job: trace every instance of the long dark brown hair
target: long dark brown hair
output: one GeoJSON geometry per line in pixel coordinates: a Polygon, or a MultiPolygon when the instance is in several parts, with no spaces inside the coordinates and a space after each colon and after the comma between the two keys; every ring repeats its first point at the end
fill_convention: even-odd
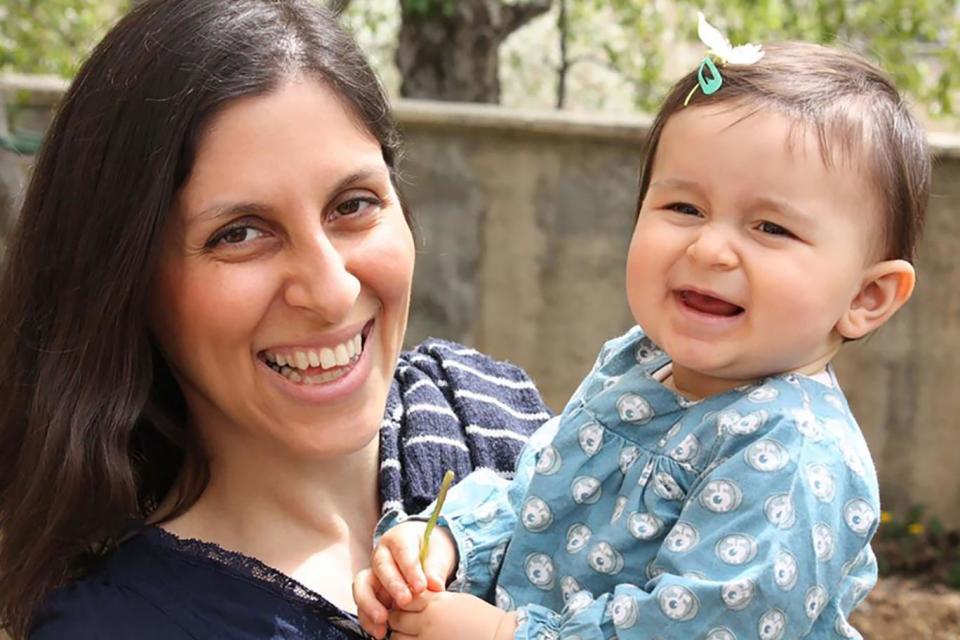
{"type": "Polygon", "coordinates": [[[652,126],[641,171],[638,212],[648,190],[658,145],[664,127],[671,116],[685,108],[724,104],[758,110],[768,109],[781,113],[817,135],[824,161],[829,164],[840,158],[864,163],[885,203],[884,254],[881,259],[902,259],[913,261],[923,225],[931,183],[931,157],[923,129],[888,75],[862,56],[844,49],[802,42],[782,42],[765,45],[765,56],[753,65],[719,65],[723,81],[721,89],[707,96],[698,87],[698,73],[695,68],[671,88],[652,126]]]}
{"type": "Polygon", "coordinates": [[[82,575],[94,558],[110,550],[119,538],[152,513],[177,482],[177,498],[162,519],[181,513],[199,496],[207,480],[206,460],[185,427],[185,402],[147,329],[146,304],[160,237],[175,194],[190,174],[197,141],[208,119],[232,99],[269,93],[292,76],[309,76],[335,91],[360,123],[380,142],[385,162],[393,173],[399,145],[390,110],[378,80],[352,39],[338,28],[334,16],[310,0],[158,0],[146,2],[120,21],[96,48],[67,90],[36,160],[18,224],[8,243],[0,285],[0,622],[18,638],[26,634],[35,609],[54,588],[82,575]]]}

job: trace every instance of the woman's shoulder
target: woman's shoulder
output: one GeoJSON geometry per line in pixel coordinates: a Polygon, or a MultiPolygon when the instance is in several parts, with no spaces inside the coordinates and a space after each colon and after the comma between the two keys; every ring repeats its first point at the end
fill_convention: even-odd
{"type": "Polygon", "coordinates": [[[172,593],[169,600],[157,599],[156,593],[164,588],[164,571],[155,565],[157,559],[141,552],[144,540],[133,539],[108,556],[87,576],[61,587],[48,596],[34,616],[29,636],[30,640],[41,640],[65,638],[83,639],[116,638],[174,639],[196,637],[180,625],[172,611],[172,593]]]}
{"type": "Polygon", "coordinates": [[[289,640],[318,637],[343,639],[360,637],[348,615],[288,577],[250,557],[227,551],[212,543],[181,539],[156,527],[145,527],[113,551],[88,575],[52,593],[35,615],[29,639],[90,638],[165,640],[210,639],[252,640],[266,637],[289,640]]]}
{"type": "Polygon", "coordinates": [[[85,579],[66,586],[53,593],[35,615],[29,636],[30,640],[50,640],[68,638],[76,640],[111,638],[122,639],[132,638],[151,640],[191,638],[195,637],[178,625],[174,618],[135,591],[116,585],[92,579],[85,579]]]}

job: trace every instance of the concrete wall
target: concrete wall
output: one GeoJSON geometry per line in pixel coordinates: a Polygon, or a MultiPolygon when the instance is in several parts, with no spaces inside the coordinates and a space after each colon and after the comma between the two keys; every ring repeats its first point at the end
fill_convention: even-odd
{"type": "MultiPolygon", "coordinates": [[[[418,222],[420,240],[409,342],[431,335],[458,340],[526,367],[553,408],[559,409],[591,364],[601,343],[633,323],[624,298],[624,263],[634,215],[638,166],[648,122],[546,112],[514,112],[492,107],[402,101],[395,107],[407,141],[404,188],[418,222]]],[[[835,363],[877,461],[886,508],[901,509],[921,502],[953,528],[960,525],[960,393],[953,388],[960,379],[960,273],[960,139],[933,138],[938,160],[927,230],[918,261],[919,283],[914,300],[892,322],[866,341],[847,347],[835,363]]],[[[23,122],[37,122],[57,92],[45,89],[34,93],[31,108],[21,112],[23,122]]]]}

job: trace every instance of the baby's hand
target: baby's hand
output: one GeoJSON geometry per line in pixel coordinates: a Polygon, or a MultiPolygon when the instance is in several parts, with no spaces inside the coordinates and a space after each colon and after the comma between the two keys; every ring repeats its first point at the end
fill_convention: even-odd
{"type": "Polygon", "coordinates": [[[452,637],[461,640],[513,640],[518,623],[515,614],[505,612],[472,595],[460,593],[442,593],[424,592],[400,609],[392,611],[388,617],[392,640],[447,640],[452,637]]]}
{"type": "Polygon", "coordinates": [[[444,527],[436,526],[432,532],[427,556],[421,568],[419,556],[426,522],[410,521],[395,527],[382,536],[372,556],[372,568],[377,577],[398,606],[403,607],[415,596],[427,589],[434,591],[442,591],[455,570],[458,559],[456,545],[450,532],[444,527]]]}
{"type": "Polygon", "coordinates": [[[366,632],[379,640],[385,638],[387,631],[386,621],[389,609],[393,607],[394,602],[370,568],[359,571],[353,583],[353,596],[358,608],[358,618],[361,625],[366,632]]]}

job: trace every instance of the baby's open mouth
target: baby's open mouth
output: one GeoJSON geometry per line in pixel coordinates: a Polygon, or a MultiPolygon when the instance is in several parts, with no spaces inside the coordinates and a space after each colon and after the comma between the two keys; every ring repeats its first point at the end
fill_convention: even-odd
{"type": "Polygon", "coordinates": [[[744,312],[744,308],[716,297],[690,290],[682,290],[677,292],[677,295],[683,304],[701,313],[726,317],[732,317],[740,314],[744,312]]]}
{"type": "Polygon", "coordinates": [[[361,357],[373,321],[366,324],[361,332],[339,344],[320,348],[299,347],[285,348],[281,350],[266,350],[259,353],[258,357],[275,372],[283,376],[293,383],[308,385],[328,383],[347,374],[361,357]]]}

